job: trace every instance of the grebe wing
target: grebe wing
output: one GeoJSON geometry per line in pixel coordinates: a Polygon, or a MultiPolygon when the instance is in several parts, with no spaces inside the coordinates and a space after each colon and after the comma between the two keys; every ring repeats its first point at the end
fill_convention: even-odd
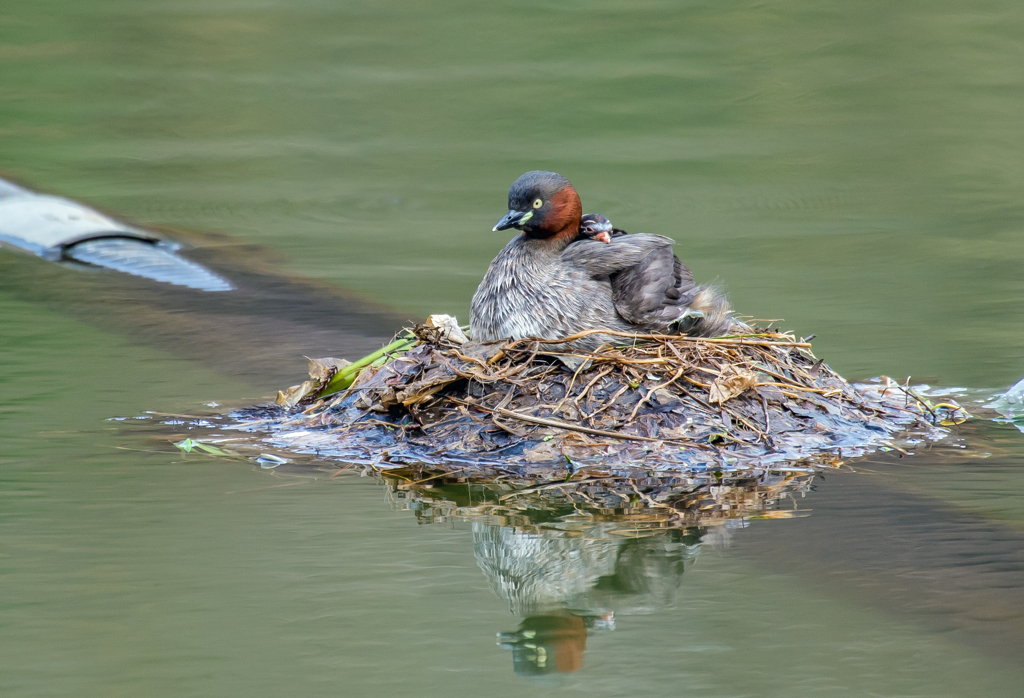
{"type": "Polygon", "coordinates": [[[651,328],[666,328],[686,311],[693,296],[696,287],[691,273],[669,249],[652,250],[640,263],[615,275],[611,280],[614,304],[619,314],[630,323],[651,328]]]}
{"type": "Polygon", "coordinates": [[[638,265],[653,252],[671,255],[671,248],[675,241],[663,236],[650,234],[634,234],[616,238],[612,244],[591,240],[578,240],[567,246],[561,253],[563,261],[582,267],[593,277],[606,277],[638,265]]]}

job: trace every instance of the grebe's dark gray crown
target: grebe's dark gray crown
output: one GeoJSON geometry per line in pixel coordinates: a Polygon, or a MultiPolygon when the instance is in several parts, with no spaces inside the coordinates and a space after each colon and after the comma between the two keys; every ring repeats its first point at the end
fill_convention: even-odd
{"type": "Polygon", "coordinates": [[[529,210],[537,198],[547,200],[571,182],[558,173],[548,171],[536,170],[522,174],[510,187],[508,197],[508,204],[510,209],[529,210]]]}

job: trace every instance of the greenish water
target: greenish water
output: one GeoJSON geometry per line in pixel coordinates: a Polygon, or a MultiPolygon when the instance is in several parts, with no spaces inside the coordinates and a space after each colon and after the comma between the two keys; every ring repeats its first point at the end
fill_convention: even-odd
{"type": "MultiPolygon", "coordinates": [[[[1024,376],[1024,49],[1024,6],[1013,2],[696,2],[354,3],[257,0],[49,2],[10,0],[0,18],[0,169],[26,183],[146,222],[227,237],[194,236],[206,259],[259,246],[280,253],[278,271],[353,290],[416,320],[433,311],[467,316],[471,292],[506,236],[488,231],[504,210],[507,185],[525,169],[554,168],[575,182],[587,210],[602,212],[623,228],[670,234],[699,279],[719,279],[742,312],[816,335],[815,350],[848,378],[913,375],[934,385],[1007,386],[1024,376]]],[[[829,475],[803,502],[808,518],[754,522],[725,541],[706,539],[678,578],[658,567],[668,554],[647,551],[630,570],[673,593],[622,592],[613,603],[615,630],[590,633],[582,670],[538,681],[519,677],[494,635],[521,625],[480,567],[482,531],[465,524],[419,526],[411,512],[394,510],[373,478],[271,473],[254,467],[168,452],[167,443],[112,417],[200,411],[206,403],[241,404],[268,394],[270,366],[303,368],[304,335],[260,334],[260,320],[192,323],[188,297],[175,310],[132,318],[141,292],[130,281],[69,271],[0,250],[0,690],[5,696],[406,695],[1012,696],[1020,694],[1024,619],[1024,435],[1004,426],[976,424],[964,430],[973,448],[960,460],[929,455],[861,464],[857,474],[829,475]]],[[[526,575],[534,558],[511,546],[526,575]]],[[[356,341],[331,353],[364,354],[356,341]]],[[[323,326],[342,321],[324,310],[323,326]]]]}

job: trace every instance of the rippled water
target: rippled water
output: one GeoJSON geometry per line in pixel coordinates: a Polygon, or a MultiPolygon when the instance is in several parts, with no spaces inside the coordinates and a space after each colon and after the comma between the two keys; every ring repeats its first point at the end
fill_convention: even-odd
{"type": "Polygon", "coordinates": [[[176,228],[200,259],[241,285],[234,301],[220,301],[105,274],[83,274],[0,250],[0,689],[6,695],[553,695],[1018,696],[1024,643],[1024,436],[1008,425],[975,422],[960,428],[966,448],[855,464],[785,501],[801,515],[645,537],[597,534],[566,538],[495,520],[435,520],[373,479],[309,468],[280,470],[171,451],[166,437],[189,420],[144,412],[192,415],[257,400],[304,371],[303,355],[362,355],[406,319],[442,311],[466,317],[469,296],[505,236],[493,232],[509,182],[527,168],[554,168],[574,181],[586,205],[628,230],[669,233],[700,279],[720,279],[741,311],[817,336],[815,351],[848,378],[909,374],[935,385],[1000,388],[1024,376],[1024,134],[1019,123],[1024,104],[1023,8],[1012,2],[809,3],[536,2],[509,4],[220,0],[82,3],[13,1],[0,18],[0,168],[20,181],[145,222],[176,228]]]}

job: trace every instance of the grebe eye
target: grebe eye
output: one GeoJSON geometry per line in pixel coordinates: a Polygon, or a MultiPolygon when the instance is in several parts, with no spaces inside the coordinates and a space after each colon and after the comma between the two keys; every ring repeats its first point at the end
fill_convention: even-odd
{"type": "Polygon", "coordinates": [[[543,202],[544,203],[542,199],[538,198],[539,199],[534,200],[533,205],[532,203],[534,209],[538,209],[543,206],[543,202]]]}

